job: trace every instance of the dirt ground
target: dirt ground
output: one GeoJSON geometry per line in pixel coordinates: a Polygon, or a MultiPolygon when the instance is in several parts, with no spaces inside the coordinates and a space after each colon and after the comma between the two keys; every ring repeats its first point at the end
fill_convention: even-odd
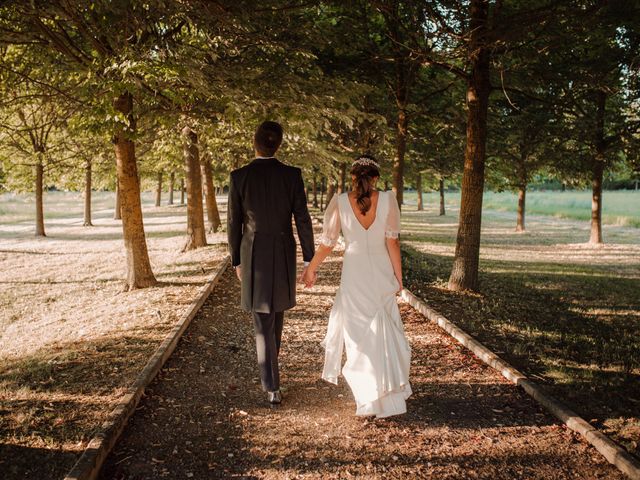
{"type": "Polygon", "coordinates": [[[286,315],[281,366],[284,401],[280,407],[269,408],[259,385],[251,318],[238,308],[239,285],[229,271],[196,317],[162,372],[152,383],[127,428],[103,468],[101,480],[242,478],[249,479],[322,478],[545,479],[620,479],[625,478],[590,446],[543,411],[536,403],[406,305],[401,306],[404,323],[412,348],[411,384],[414,391],[406,415],[378,420],[356,417],[353,398],[343,379],[337,387],[319,380],[323,358],[322,341],[339,276],[341,259],[337,253],[323,266],[318,285],[312,290],[299,292],[299,305],[286,315]]]}
{"type": "MultiPolygon", "coordinates": [[[[47,219],[47,238],[34,239],[32,222],[0,215],[0,478],[4,480],[29,478],[40,480],[60,478],[69,470],[119,398],[190,303],[205,280],[215,272],[226,254],[225,233],[209,235],[210,247],[181,254],[186,230],[186,206],[154,207],[147,202],[144,206],[144,218],[151,263],[160,283],[157,287],[130,292],[122,292],[125,264],[121,222],[112,220],[112,209],[95,208],[93,227],[82,227],[82,217],[64,211],[67,205],[78,205],[78,199],[67,194],[51,194],[49,211],[60,203],[56,216],[47,219]]],[[[103,206],[105,193],[101,193],[96,203],[103,206]]]]}

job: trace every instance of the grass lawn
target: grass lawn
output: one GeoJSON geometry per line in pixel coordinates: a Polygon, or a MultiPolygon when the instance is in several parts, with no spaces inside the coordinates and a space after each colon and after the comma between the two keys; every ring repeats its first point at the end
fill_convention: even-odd
{"type": "MultiPolygon", "coordinates": [[[[514,233],[515,216],[511,211],[484,210],[481,250],[481,288],[478,294],[449,292],[446,288],[454,251],[458,212],[454,195],[450,195],[447,216],[437,216],[435,199],[430,196],[426,212],[418,212],[408,203],[403,210],[403,242],[406,285],[430,305],[521,369],[544,383],[560,398],[597,426],[610,433],[632,453],[640,454],[640,264],[640,229],[619,224],[604,227],[605,246],[595,247],[584,244],[589,236],[589,223],[546,216],[528,215],[526,234],[514,233]]],[[[606,192],[605,199],[617,198],[621,205],[616,214],[633,212],[638,204],[630,205],[637,192],[627,192],[626,208],[622,197],[606,192]]],[[[578,192],[546,194],[567,204],[579,198],[578,192]]],[[[507,198],[506,194],[488,194],[488,204],[499,204],[507,198]]]]}
{"type": "MultiPolygon", "coordinates": [[[[529,191],[526,198],[526,214],[543,215],[560,218],[589,221],[591,217],[591,191],[529,191]]],[[[608,225],[631,226],[640,228],[640,191],[620,190],[616,191],[604,191],[603,196],[603,224],[608,225]]],[[[514,213],[514,223],[517,206],[517,194],[510,192],[485,192],[483,200],[483,209],[503,212],[514,213]]],[[[459,207],[460,192],[446,192],[445,197],[448,206],[459,207]]],[[[424,197],[427,204],[435,205],[439,200],[438,193],[430,192],[424,197]]],[[[416,194],[408,191],[405,195],[408,205],[416,205],[416,194]]]]}

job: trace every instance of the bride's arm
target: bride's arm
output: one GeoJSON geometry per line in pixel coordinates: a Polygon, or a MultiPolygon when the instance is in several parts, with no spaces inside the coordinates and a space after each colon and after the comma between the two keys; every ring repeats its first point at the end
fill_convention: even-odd
{"type": "Polygon", "coordinates": [[[395,195],[391,192],[387,192],[389,204],[389,212],[386,221],[385,229],[386,245],[393,268],[395,276],[400,286],[400,292],[403,288],[401,254],[399,238],[400,230],[400,212],[395,195]]]}
{"type": "Polygon", "coordinates": [[[403,289],[402,272],[401,251],[400,248],[399,238],[386,238],[386,242],[387,248],[389,255],[393,268],[395,276],[398,281],[400,291],[403,289]]]}
{"type": "Polygon", "coordinates": [[[321,263],[323,262],[333,249],[333,246],[329,246],[322,244],[316,249],[316,251],[313,258],[307,268],[305,272],[303,272],[302,280],[305,284],[306,287],[311,287],[315,283],[317,275],[317,270],[321,263]]]}

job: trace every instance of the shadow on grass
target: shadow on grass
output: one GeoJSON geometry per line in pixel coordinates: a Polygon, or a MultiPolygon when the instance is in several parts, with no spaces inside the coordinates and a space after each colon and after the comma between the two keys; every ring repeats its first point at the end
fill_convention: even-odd
{"type": "Polygon", "coordinates": [[[130,385],[143,364],[160,342],[162,332],[149,328],[80,343],[73,342],[43,349],[25,357],[0,360],[0,458],[7,463],[0,463],[3,480],[30,478],[61,478],[71,467],[84,446],[110,411],[124,388],[130,385]],[[59,449],[72,445],[78,452],[64,452],[59,449]],[[46,444],[49,448],[38,448],[46,444]]]}
{"type": "Polygon", "coordinates": [[[68,284],[95,284],[115,282],[124,282],[124,278],[107,278],[99,279],[91,278],[93,279],[75,280],[55,280],[57,281],[49,280],[22,280],[4,281],[0,281],[0,284],[29,285],[45,285],[68,284]]]}
{"type": "MultiPolygon", "coordinates": [[[[0,250],[0,255],[1,253],[8,254],[12,254],[12,255],[16,254],[37,255],[77,255],[77,252],[48,252],[44,251],[26,250],[17,250],[8,249],[6,250],[0,250]]],[[[102,252],[82,252],[85,253],[104,253],[102,252]]]]}
{"type": "MultiPolygon", "coordinates": [[[[86,235],[56,233],[48,236],[48,238],[54,240],[77,241],[85,242],[86,241],[115,240],[122,239],[122,232],[120,231],[112,233],[92,233],[91,231],[87,231],[86,235]]],[[[159,238],[182,237],[186,237],[186,232],[183,230],[173,230],[161,231],[147,230],[144,235],[148,238],[159,238]]]]}
{"type": "MultiPolygon", "coordinates": [[[[480,276],[481,290],[479,294],[451,292],[445,289],[452,262],[450,257],[424,253],[405,245],[403,258],[408,287],[434,308],[523,371],[545,381],[551,388],[554,394],[577,409],[586,418],[612,422],[630,420],[638,423],[638,407],[640,400],[640,313],[640,278],[617,278],[612,266],[593,267],[591,277],[587,266],[580,275],[574,273],[576,265],[535,262],[523,264],[518,262],[483,260],[480,276]]],[[[630,451],[637,454],[636,446],[630,451]]]]}
{"type": "Polygon", "coordinates": [[[0,474],[3,479],[19,478],[24,479],[50,479],[61,478],[64,473],[56,466],[64,464],[72,465],[75,462],[77,453],[58,449],[41,448],[18,445],[0,443],[0,474]]]}

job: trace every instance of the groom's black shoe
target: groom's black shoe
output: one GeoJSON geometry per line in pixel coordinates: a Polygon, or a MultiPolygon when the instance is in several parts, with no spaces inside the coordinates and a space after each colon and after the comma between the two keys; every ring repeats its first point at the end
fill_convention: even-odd
{"type": "Polygon", "coordinates": [[[267,398],[269,403],[273,405],[275,405],[280,404],[282,400],[282,396],[280,390],[275,390],[277,391],[271,391],[267,393],[267,398]]]}

